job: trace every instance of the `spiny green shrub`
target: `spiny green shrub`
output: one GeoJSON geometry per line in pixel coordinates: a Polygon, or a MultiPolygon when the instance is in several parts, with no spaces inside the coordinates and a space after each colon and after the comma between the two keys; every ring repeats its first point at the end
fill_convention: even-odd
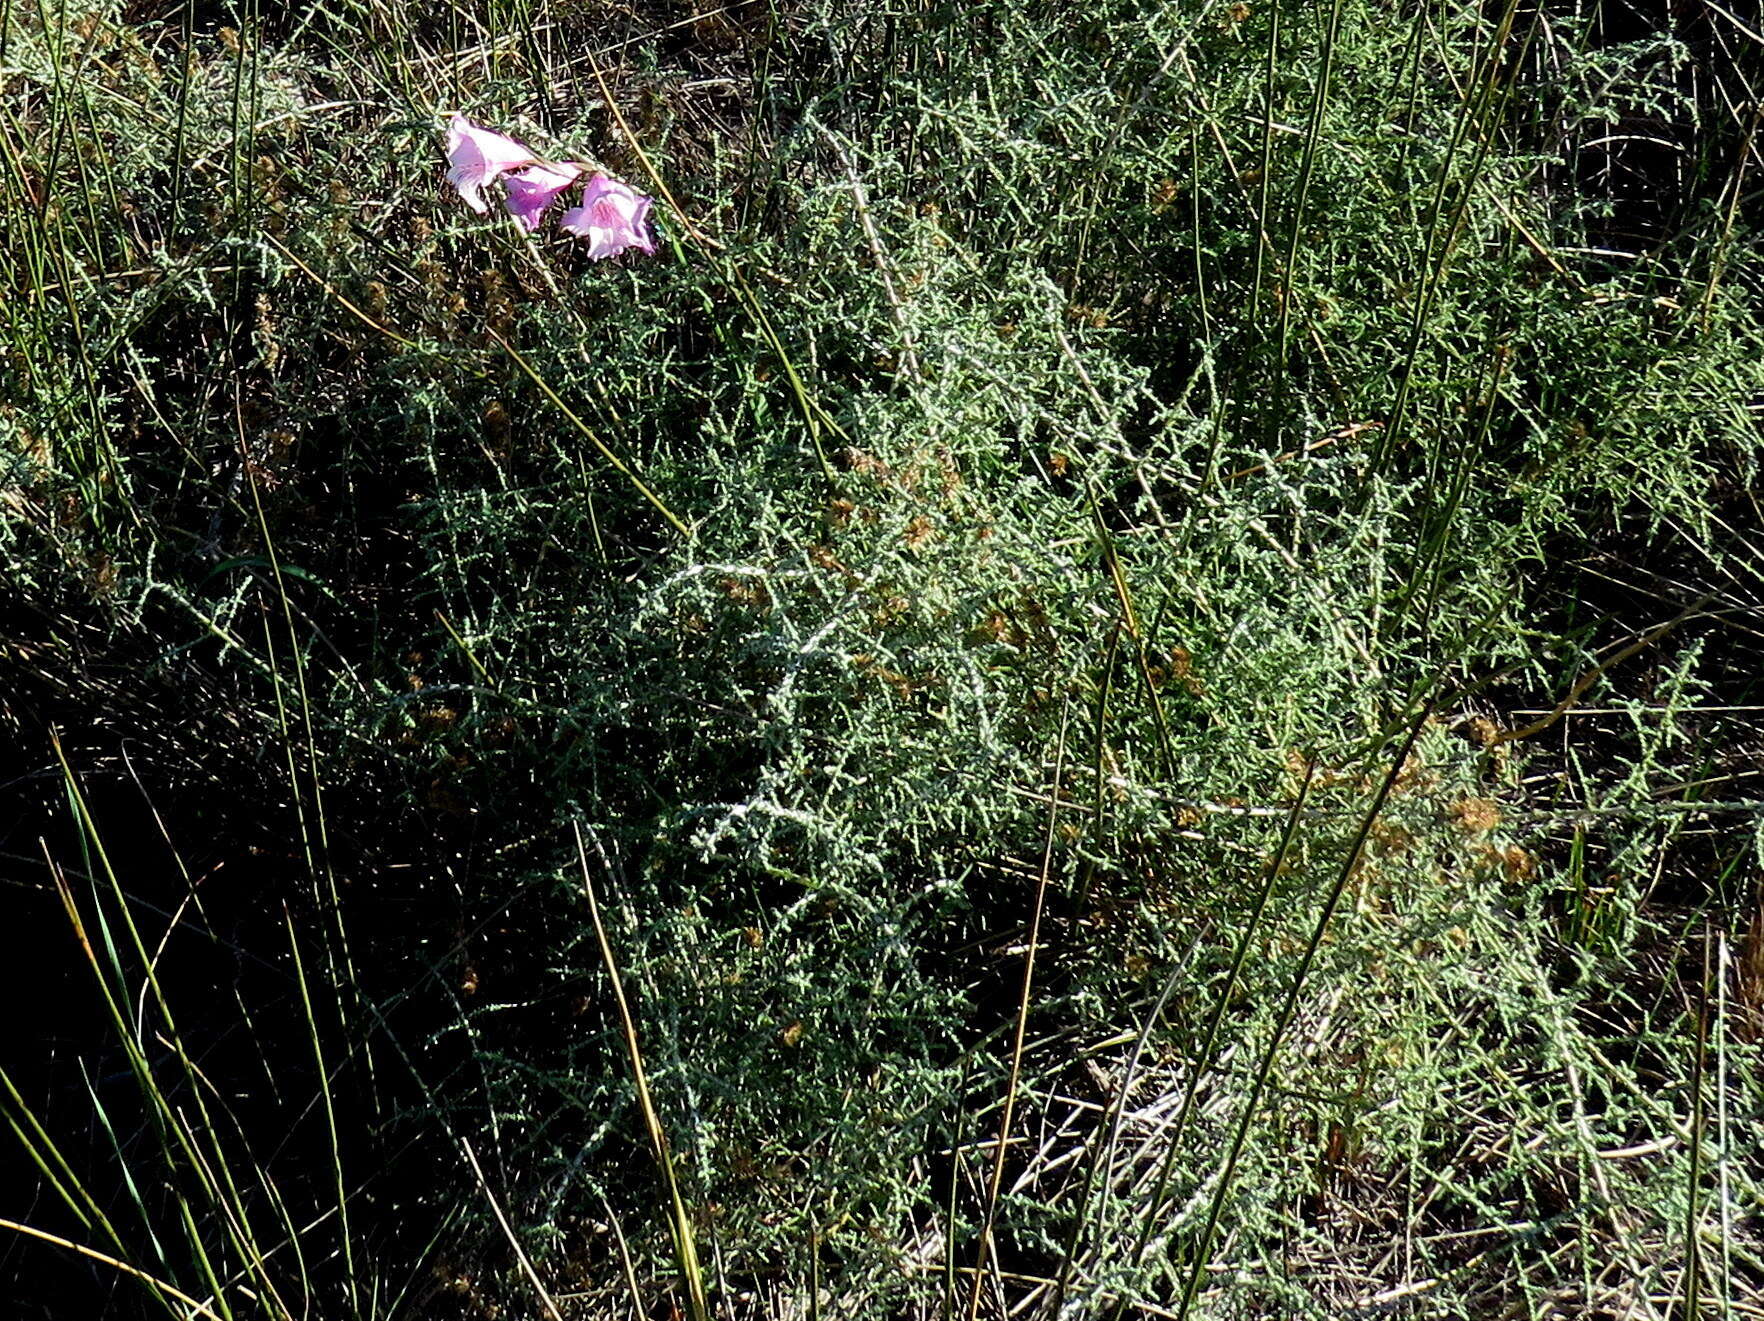
{"type": "MultiPolygon", "coordinates": [[[[208,33],[136,27],[117,6],[10,14],[5,73],[17,143],[7,184],[6,576],[42,620],[97,620],[173,688],[217,685],[244,765],[212,819],[271,812],[289,832],[325,821],[315,869],[410,848],[394,898],[343,900],[344,922],[398,906],[357,987],[425,1084],[392,1125],[481,1137],[544,1272],[614,1279],[614,1247],[579,1231],[611,1210],[631,1235],[641,1289],[667,1272],[660,1211],[569,839],[579,823],[637,1003],[646,1059],[723,1292],[801,1306],[814,1258],[854,1314],[881,1316],[967,1298],[967,1267],[996,1261],[1006,1294],[1108,1315],[1123,1298],[1226,1315],[1319,1314],[1413,1285],[1442,1316],[1549,1298],[1586,1310],[1681,1288],[1714,1161],[1728,1198],[1757,1172],[1682,1099],[1708,1083],[1697,974],[1646,969],[1672,925],[1719,927],[1734,896],[1711,886],[1654,911],[1644,902],[1678,829],[1655,801],[1673,793],[1699,685],[1695,647],[1616,703],[1635,720],[1562,770],[1492,717],[1561,700],[1618,646],[1693,604],[1695,593],[1643,619],[1567,616],[1573,564],[1617,541],[1678,536],[1749,592],[1757,560],[1726,522],[1751,480],[1764,371],[1753,252],[1716,174],[1687,182],[1683,239],[1625,259],[1602,247],[1609,216],[1571,176],[1592,124],[1681,108],[1677,47],[1598,48],[1590,19],[1565,34],[1513,6],[1388,16],[1370,6],[857,6],[823,3],[711,18],[658,9],[615,54],[599,7],[457,7],[444,21],[346,6],[208,33]],[[659,260],[610,266],[465,212],[439,187],[438,111],[459,106],[680,198],[659,260]],[[1040,882],[1050,891],[1021,1072],[1010,1032],[1040,882]],[[1001,1094],[1021,1092],[996,1215],[985,1190],[1001,1094]]],[[[66,628],[32,637],[32,682],[95,719],[66,628]]],[[[1746,1229],[1720,1237],[1727,1288],[1758,1266],[1746,1229]]],[[[458,1292],[466,1309],[527,1288],[513,1273],[458,1292]]],[[[1751,1077],[1751,1047],[1726,1034],[1724,1089],[1751,1077]]],[[[198,756],[165,771],[185,789],[213,773],[198,756]]]]}

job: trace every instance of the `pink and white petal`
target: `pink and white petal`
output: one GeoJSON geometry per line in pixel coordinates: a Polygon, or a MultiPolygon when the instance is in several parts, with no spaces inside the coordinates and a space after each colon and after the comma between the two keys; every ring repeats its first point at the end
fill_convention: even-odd
{"type": "Polygon", "coordinates": [[[573,184],[583,171],[583,167],[574,163],[564,163],[556,165],[534,165],[506,179],[506,207],[528,231],[536,230],[541,223],[545,212],[552,206],[562,192],[573,184]]]}
{"type": "Polygon", "coordinates": [[[651,201],[628,186],[597,172],[585,186],[581,205],[568,211],[560,222],[565,229],[590,240],[590,258],[599,259],[615,256],[632,247],[653,256],[656,248],[645,224],[651,201]]]}
{"type": "Polygon", "coordinates": [[[449,166],[446,176],[470,208],[482,215],[488,208],[481,190],[501,174],[537,163],[538,158],[523,144],[502,134],[478,126],[462,115],[455,114],[449,122],[446,147],[449,166]]]}
{"type": "Polygon", "coordinates": [[[614,229],[603,223],[604,218],[594,209],[584,206],[579,206],[568,210],[560,217],[559,226],[566,231],[589,241],[588,257],[599,260],[617,255],[622,249],[614,229]]]}
{"type": "Polygon", "coordinates": [[[506,135],[481,127],[462,115],[455,114],[449,124],[448,147],[450,159],[474,162],[493,173],[501,173],[535,163],[540,159],[526,145],[506,135]]]}

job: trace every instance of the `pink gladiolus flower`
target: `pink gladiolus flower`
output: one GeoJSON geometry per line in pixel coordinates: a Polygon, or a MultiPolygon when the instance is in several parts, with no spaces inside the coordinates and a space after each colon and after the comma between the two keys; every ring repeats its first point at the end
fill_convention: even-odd
{"type": "Polygon", "coordinates": [[[550,165],[535,165],[508,177],[506,207],[528,231],[537,230],[545,213],[557,199],[587,168],[572,162],[550,165]]]}
{"type": "Polygon", "coordinates": [[[560,219],[561,228],[590,240],[589,256],[594,259],[611,258],[632,247],[652,256],[656,250],[646,219],[653,201],[623,183],[596,172],[586,184],[581,205],[566,211],[560,219]]]}
{"type": "Polygon", "coordinates": [[[447,134],[448,181],[456,187],[464,201],[477,213],[484,214],[489,208],[481,193],[484,187],[506,172],[537,164],[538,158],[524,145],[506,136],[477,126],[462,115],[455,114],[450,121],[447,134]]]}
{"type": "MultiPolygon", "coordinates": [[[[448,179],[475,213],[484,214],[489,208],[483,189],[506,175],[506,208],[528,232],[537,230],[551,207],[590,168],[579,163],[544,161],[519,141],[475,124],[463,115],[453,115],[447,127],[448,179]]],[[[657,251],[647,219],[653,200],[596,170],[587,181],[580,204],[565,211],[559,223],[568,232],[589,239],[589,257],[603,260],[633,248],[652,256],[657,251]]]]}

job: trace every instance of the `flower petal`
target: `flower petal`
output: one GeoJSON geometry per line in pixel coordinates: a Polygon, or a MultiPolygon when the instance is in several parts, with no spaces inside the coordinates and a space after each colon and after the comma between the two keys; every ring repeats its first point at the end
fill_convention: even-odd
{"type": "Polygon", "coordinates": [[[616,256],[632,247],[652,256],[657,249],[647,223],[652,200],[620,182],[596,172],[585,186],[581,205],[566,211],[559,221],[562,228],[589,240],[589,256],[596,260],[616,256]]]}
{"type": "Polygon", "coordinates": [[[544,214],[564,191],[583,173],[586,167],[573,163],[562,163],[555,165],[534,165],[506,179],[506,207],[528,231],[537,230],[544,214]]]}
{"type": "Polygon", "coordinates": [[[481,215],[489,209],[482,195],[483,188],[503,173],[537,163],[538,158],[524,145],[513,139],[475,124],[462,115],[455,114],[448,124],[446,150],[449,163],[447,177],[469,207],[481,215]]]}

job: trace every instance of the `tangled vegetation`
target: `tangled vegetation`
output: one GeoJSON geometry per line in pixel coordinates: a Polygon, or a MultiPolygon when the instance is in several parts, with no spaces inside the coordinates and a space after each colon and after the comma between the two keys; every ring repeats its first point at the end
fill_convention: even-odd
{"type": "Polygon", "coordinates": [[[24,1316],[423,1317],[1672,1317],[1764,1315],[1759,640],[1764,621],[1758,461],[1764,378],[1758,33],[1716,4],[1415,6],[786,0],[457,0],[444,6],[0,0],[0,742],[7,916],[42,1007],[1,1052],[7,1286],[24,1316]],[[471,213],[443,183],[442,125],[457,110],[655,194],[660,253],[596,262],[570,236],[471,213]]]}

